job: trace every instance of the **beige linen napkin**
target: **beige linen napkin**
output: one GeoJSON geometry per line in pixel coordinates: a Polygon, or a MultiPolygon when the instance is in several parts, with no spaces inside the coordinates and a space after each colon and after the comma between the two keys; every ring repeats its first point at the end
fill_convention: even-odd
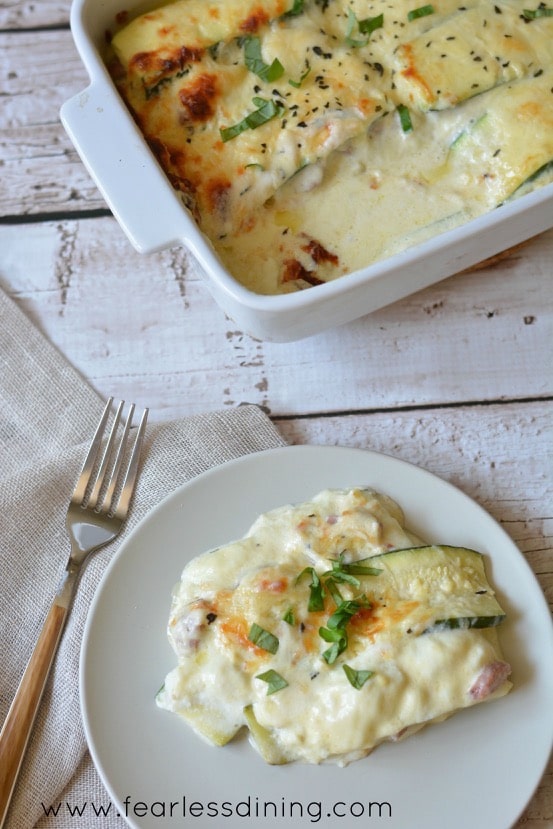
{"type": "MultiPolygon", "coordinates": [[[[69,548],[65,530],[65,517],[68,501],[104,404],[53,346],[49,344],[9,298],[0,291],[0,723],[4,719],[50,603],[63,572],[69,548]]],[[[268,419],[255,405],[244,406],[148,427],[142,469],[131,514],[121,537],[93,556],[85,570],[46,691],[8,817],[8,829],[110,829],[124,825],[113,805],[109,817],[76,816],[86,803],[107,807],[110,802],[87,753],[79,707],[78,666],[81,637],[89,604],[108,561],[133,526],[170,491],[208,468],[244,454],[285,444],[268,419]],[[49,807],[60,805],[56,814],[45,815],[49,807]]]]}

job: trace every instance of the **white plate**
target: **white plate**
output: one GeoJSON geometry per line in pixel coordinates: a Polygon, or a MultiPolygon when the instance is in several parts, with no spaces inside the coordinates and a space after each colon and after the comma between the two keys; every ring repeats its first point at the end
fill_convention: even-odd
{"type": "Polygon", "coordinates": [[[524,558],[498,524],[467,496],[433,475],[397,459],[366,451],[334,447],[288,447],[251,455],[203,474],[168,497],[134,530],[111,563],[94,600],[86,626],[81,663],[81,694],[86,733],[93,759],[118,810],[135,829],[188,825],[196,827],[247,827],[257,819],[262,825],[362,827],[369,821],[395,829],[464,829],[468,826],[505,829],[513,825],[531,797],[543,773],[553,741],[551,702],[553,695],[553,627],[541,589],[524,558]],[[473,547],[490,556],[490,575],[509,618],[501,629],[502,648],[513,667],[514,690],[505,698],[466,711],[399,744],[385,744],[367,758],[342,769],[332,766],[266,766],[245,740],[237,740],[222,749],[207,745],[174,716],[157,708],[153,697],[175,661],[165,635],[171,590],[187,560],[206,549],[242,536],[260,512],[285,504],[305,500],[324,488],[366,485],[391,495],[403,506],[409,528],[428,541],[473,547]]]}

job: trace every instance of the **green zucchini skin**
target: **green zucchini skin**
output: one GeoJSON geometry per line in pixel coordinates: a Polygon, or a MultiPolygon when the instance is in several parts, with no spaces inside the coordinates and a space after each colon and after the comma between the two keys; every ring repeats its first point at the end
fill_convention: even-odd
{"type": "Polygon", "coordinates": [[[418,632],[426,633],[431,631],[495,627],[502,623],[506,617],[487,579],[484,556],[475,550],[447,545],[426,545],[387,552],[371,558],[371,565],[382,569],[381,573],[370,586],[375,590],[378,580],[400,600],[423,600],[430,610],[428,623],[418,632]]]}
{"type": "Polygon", "coordinates": [[[466,629],[481,629],[495,627],[501,624],[506,617],[504,613],[500,615],[492,616],[464,617],[460,617],[438,620],[434,621],[431,627],[427,628],[424,632],[441,630],[466,629]]]}

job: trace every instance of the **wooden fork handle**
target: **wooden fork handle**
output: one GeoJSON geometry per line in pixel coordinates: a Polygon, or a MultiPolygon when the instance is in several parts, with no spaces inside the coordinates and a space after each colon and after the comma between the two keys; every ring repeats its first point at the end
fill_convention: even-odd
{"type": "Polygon", "coordinates": [[[49,611],[31,657],[23,675],[0,734],[0,829],[4,824],[23,759],[46,683],[58,646],[67,614],[67,607],[54,603],[49,611]]]}

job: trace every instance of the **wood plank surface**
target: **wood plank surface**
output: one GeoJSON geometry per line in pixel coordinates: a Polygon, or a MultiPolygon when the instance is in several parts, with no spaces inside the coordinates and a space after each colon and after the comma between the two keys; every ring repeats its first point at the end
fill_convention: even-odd
{"type": "Polygon", "coordinates": [[[63,26],[68,25],[70,4],[70,0],[39,0],[0,0],[0,30],[21,30],[49,26],[63,26]]]}
{"type": "Polygon", "coordinates": [[[542,235],[512,258],[490,268],[453,277],[353,323],[296,343],[262,343],[237,328],[217,307],[185,250],[178,248],[147,256],[136,253],[112,218],[0,226],[0,244],[3,252],[0,279],[69,359],[104,395],[115,387],[137,398],[137,403],[160,401],[152,416],[164,419],[248,401],[264,406],[272,415],[358,411],[479,401],[543,398],[551,395],[553,383],[549,348],[553,332],[553,296],[546,278],[553,251],[553,231],[542,235]]]}
{"type": "Polygon", "coordinates": [[[2,168],[0,183],[0,216],[11,216],[71,213],[86,210],[106,209],[106,205],[80,160],[60,122],[59,111],[63,103],[88,85],[88,78],[74,46],[69,30],[45,30],[38,38],[35,32],[0,33],[0,76],[3,80],[0,98],[0,157],[2,168]]]}

